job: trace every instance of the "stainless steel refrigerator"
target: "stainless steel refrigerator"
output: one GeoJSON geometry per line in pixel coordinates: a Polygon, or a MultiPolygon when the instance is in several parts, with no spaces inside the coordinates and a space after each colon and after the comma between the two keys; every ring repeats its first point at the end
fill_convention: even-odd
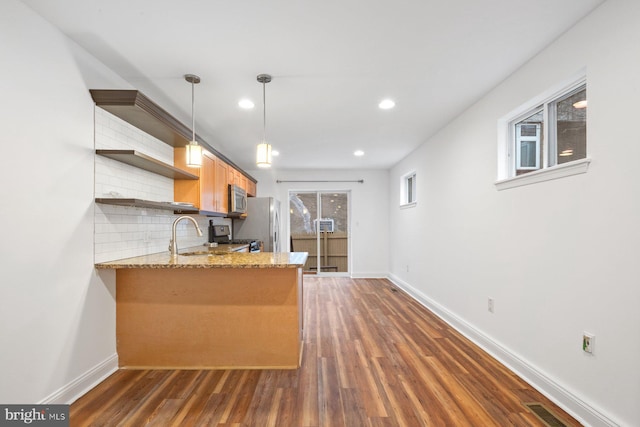
{"type": "Polygon", "coordinates": [[[247,197],[247,215],[245,219],[233,219],[233,239],[253,239],[263,241],[263,251],[268,252],[281,252],[280,231],[280,202],[272,197],[247,197]]]}

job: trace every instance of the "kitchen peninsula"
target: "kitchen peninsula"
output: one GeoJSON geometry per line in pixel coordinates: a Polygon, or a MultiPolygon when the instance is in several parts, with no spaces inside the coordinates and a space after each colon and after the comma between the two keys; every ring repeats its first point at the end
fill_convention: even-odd
{"type": "Polygon", "coordinates": [[[242,253],[207,250],[201,247],[182,250],[193,254],[173,257],[167,252],[95,264],[97,269],[116,269],[116,330],[119,365],[123,368],[157,368],[190,369],[223,368],[295,369],[299,366],[302,340],[302,268],[307,258],[307,253],[242,253]]]}

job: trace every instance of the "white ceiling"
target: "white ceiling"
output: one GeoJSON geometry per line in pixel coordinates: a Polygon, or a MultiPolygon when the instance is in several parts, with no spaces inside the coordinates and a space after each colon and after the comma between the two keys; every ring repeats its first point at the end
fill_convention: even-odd
{"type": "Polygon", "coordinates": [[[274,159],[274,169],[319,168],[389,168],[533,56],[604,0],[328,0],[311,2],[307,0],[21,0],[141,91],[186,124],[191,123],[191,86],[183,78],[184,73],[198,74],[203,81],[195,87],[196,132],[241,167],[254,170],[255,146],[262,137],[262,86],[255,80],[259,73],[270,73],[274,80],[266,86],[267,140],[282,154],[274,159]],[[376,106],[386,96],[396,101],[396,109],[383,111],[376,106]],[[242,98],[251,98],[257,106],[251,111],[241,110],[236,103],[242,98]],[[357,148],[366,152],[361,158],[352,156],[357,148]]]}

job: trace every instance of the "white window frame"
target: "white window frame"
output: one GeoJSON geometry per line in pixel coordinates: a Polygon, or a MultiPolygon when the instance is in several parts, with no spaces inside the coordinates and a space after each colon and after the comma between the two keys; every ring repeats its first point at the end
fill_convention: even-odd
{"type": "Polygon", "coordinates": [[[547,106],[567,94],[586,84],[586,74],[584,70],[571,78],[566,80],[517,108],[498,120],[498,174],[495,184],[497,191],[536,183],[578,174],[586,173],[591,160],[588,156],[585,158],[566,163],[549,165],[549,152],[555,152],[552,146],[555,142],[548,134],[551,129],[547,106]],[[544,123],[543,140],[546,145],[542,167],[537,170],[516,176],[515,172],[518,159],[513,158],[515,146],[514,123],[525,118],[536,111],[539,107],[543,105],[544,123]]]}
{"type": "Polygon", "coordinates": [[[519,127],[524,126],[520,124],[515,125],[516,130],[516,134],[515,138],[516,144],[516,168],[519,170],[536,170],[540,169],[540,130],[541,126],[538,124],[526,124],[525,126],[536,126],[536,135],[532,136],[522,136],[519,131],[519,127]],[[535,142],[535,165],[531,167],[522,166],[522,152],[519,145],[523,142],[535,142]]]}
{"type": "Polygon", "coordinates": [[[403,208],[416,206],[417,202],[417,176],[416,171],[412,171],[402,176],[401,181],[401,195],[400,206],[403,208]]]}

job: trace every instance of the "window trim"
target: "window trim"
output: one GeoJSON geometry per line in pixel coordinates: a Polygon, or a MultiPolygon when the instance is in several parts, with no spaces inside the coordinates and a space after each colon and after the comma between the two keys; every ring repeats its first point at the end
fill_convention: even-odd
{"type": "Polygon", "coordinates": [[[591,159],[589,158],[584,158],[569,162],[534,171],[525,174],[496,181],[494,184],[498,190],[503,190],[512,188],[551,180],[574,175],[585,173],[587,172],[591,159]]]}
{"type": "Polygon", "coordinates": [[[400,208],[406,208],[413,207],[417,205],[417,173],[415,170],[404,174],[401,178],[400,208]],[[411,201],[408,200],[409,192],[409,179],[413,177],[412,193],[413,197],[411,201]]]}
{"type": "MultiPolygon", "coordinates": [[[[544,155],[542,168],[519,176],[515,176],[516,163],[514,150],[516,144],[512,144],[514,133],[512,129],[514,121],[523,118],[540,106],[551,103],[569,93],[586,84],[586,70],[583,70],[516,108],[498,120],[497,127],[498,140],[497,179],[495,183],[497,190],[501,190],[536,183],[587,172],[590,161],[589,157],[557,165],[549,166],[549,151],[544,155]]],[[[547,108],[544,108],[543,112],[546,128],[550,127],[547,108]]]]}

